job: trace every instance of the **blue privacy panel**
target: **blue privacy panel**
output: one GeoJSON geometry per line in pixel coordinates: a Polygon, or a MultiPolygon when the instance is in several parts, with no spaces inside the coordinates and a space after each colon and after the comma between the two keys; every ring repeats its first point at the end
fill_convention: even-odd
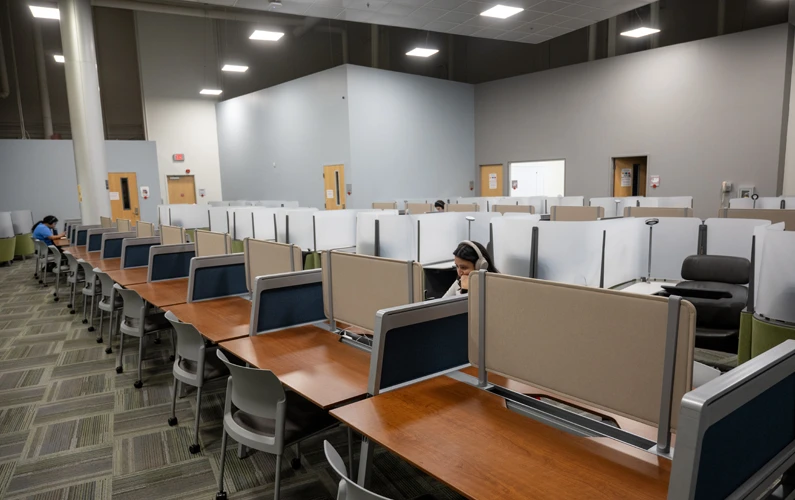
{"type": "Polygon", "coordinates": [[[94,234],[89,237],[88,246],[88,251],[101,251],[102,234],[94,234]]]}
{"type": "Polygon", "coordinates": [[[388,332],[385,339],[380,385],[379,389],[385,389],[412,380],[469,363],[467,348],[468,314],[461,314],[426,322],[393,329],[388,332]]]}
{"type": "Polygon", "coordinates": [[[195,270],[193,285],[193,300],[195,301],[227,296],[242,294],[247,292],[245,272],[245,263],[240,263],[213,267],[199,268],[195,270]]]}
{"type": "Polygon", "coordinates": [[[104,251],[102,257],[103,258],[120,258],[123,240],[122,238],[117,238],[105,241],[104,251]]]}
{"type": "Polygon", "coordinates": [[[260,296],[257,332],[289,327],[294,325],[319,321],[325,319],[323,304],[322,287],[321,282],[262,291],[260,296]]]}
{"type": "Polygon", "coordinates": [[[711,426],[704,435],[695,495],[696,500],[724,499],[795,439],[795,375],[791,375],[711,426]]]}
{"type": "Polygon", "coordinates": [[[151,273],[151,280],[154,281],[189,277],[191,259],[195,256],[195,251],[182,252],[165,254],[156,254],[153,258],[151,273]]]}
{"type": "MultiPolygon", "coordinates": [[[[78,230],[77,233],[77,244],[78,246],[82,246],[86,245],[87,230],[78,230]]],[[[99,250],[99,248],[96,249],[99,250]]]]}
{"type": "Polygon", "coordinates": [[[122,268],[148,266],[149,250],[151,246],[159,245],[157,243],[156,243],[142,245],[128,246],[125,253],[125,260],[122,264],[122,268]]]}

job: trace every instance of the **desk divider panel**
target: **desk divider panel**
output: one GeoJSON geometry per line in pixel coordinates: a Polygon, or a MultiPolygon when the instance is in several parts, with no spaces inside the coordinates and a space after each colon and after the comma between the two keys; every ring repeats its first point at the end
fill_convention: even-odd
{"type": "Polygon", "coordinates": [[[766,220],[772,223],[785,222],[785,231],[795,231],[795,210],[789,209],[721,209],[719,212],[719,217],[724,218],[757,219],[766,220]]]}
{"type": "Polygon", "coordinates": [[[117,229],[114,227],[103,228],[95,227],[88,230],[87,233],[87,237],[86,241],[87,251],[91,252],[96,251],[101,251],[102,247],[102,235],[106,233],[110,233],[117,232],[117,229]]]}
{"type": "Polygon", "coordinates": [[[310,270],[263,276],[259,276],[255,282],[250,327],[250,335],[255,335],[270,331],[321,321],[325,319],[323,300],[321,269],[310,270]]]}
{"type": "Polygon", "coordinates": [[[229,210],[228,206],[212,206],[208,208],[208,226],[210,231],[217,232],[230,232],[230,228],[228,210],[229,210]]]}
{"type": "Polygon", "coordinates": [[[502,214],[509,213],[520,213],[535,214],[535,207],[531,205],[516,205],[492,205],[491,207],[493,212],[497,212],[502,214]]]}
{"type": "Polygon", "coordinates": [[[161,245],[159,237],[138,237],[136,238],[127,238],[122,240],[121,259],[120,269],[123,269],[148,266],[149,261],[150,247],[161,245]]]}
{"type": "MultiPolygon", "coordinates": [[[[681,280],[681,267],[686,257],[698,254],[700,219],[693,217],[667,217],[660,218],[658,224],[653,226],[652,235],[651,270],[651,279],[681,280]]],[[[648,227],[644,225],[644,239],[648,241],[648,227]]],[[[646,219],[637,219],[644,222],[646,219]]]]}
{"type": "Polygon", "coordinates": [[[288,238],[288,226],[287,219],[289,214],[304,212],[314,212],[319,210],[316,208],[307,208],[305,207],[301,208],[298,207],[294,208],[280,208],[276,209],[277,219],[276,223],[277,225],[277,236],[276,241],[284,243],[292,243],[288,238]]]}
{"type": "Polygon", "coordinates": [[[316,251],[321,251],[348,248],[352,248],[356,246],[357,215],[361,210],[346,209],[348,210],[317,211],[313,213],[313,226],[314,240],[312,248],[316,251]]]}
{"type": "Polygon", "coordinates": [[[795,232],[786,231],[766,230],[761,252],[756,254],[757,261],[761,261],[758,276],[758,284],[756,290],[756,313],[766,318],[786,322],[791,324],[795,323],[795,284],[795,232]]]}
{"type": "Polygon", "coordinates": [[[531,249],[533,244],[533,228],[538,227],[539,221],[515,217],[502,217],[491,221],[494,266],[503,274],[526,277],[531,277],[532,269],[531,249]]]}
{"type": "Polygon", "coordinates": [[[123,242],[125,238],[135,238],[136,234],[133,230],[126,232],[110,232],[102,234],[101,251],[101,259],[121,258],[123,242]]]}
{"type": "Polygon", "coordinates": [[[117,219],[116,222],[116,226],[118,231],[121,232],[131,232],[132,225],[130,220],[126,219],[117,219]]]}
{"type": "Polygon", "coordinates": [[[751,208],[767,209],[783,209],[784,207],[783,199],[778,197],[759,197],[756,202],[751,208]]]}
{"type": "MultiPolygon", "coordinates": [[[[474,273],[470,280],[469,303],[469,359],[475,366],[483,359],[485,370],[550,391],[561,396],[651,425],[659,425],[663,411],[661,397],[664,389],[669,310],[669,299],[660,297],[589,288],[489,273],[474,273]]],[[[671,426],[675,430],[682,396],[692,387],[696,311],[691,303],[681,300],[678,309],[678,322],[672,325],[671,334],[677,338],[673,370],[671,426]]]]}
{"type": "Polygon", "coordinates": [[[386,215],[378,217],[379,229],[379,256],[382,257],[403,260],[417,260],[417,226],[414,218],[407,215],[386,215]]]}
{"type": "Polygon", "coordinates": [[[376,202],[372,203],[372,209],[387,210],[397,210],[397,202],[376,202]]]}
{"type": "Polygon", "coordinates": [[[69,239],[74,242],[76,242],[72,244],[79,246],[87,246],[88,240],[88,234],[89,230],[94,229],[104,229],[99,225],[77,225],[72,227],[72,231],[74,232],[74,237],[69,239]]]}
{"type": "Polygon", "coordinates": [[[597,227],[604,232],[604,243],[603,288],[609,288],[645,277],[648,272],[648,228],[644,223],[644,219],[628,218],[623,218],[593,222],[597,227]]]}
{"type": "Polygon", "coordinates": [[[160,237],[162,245],[169,245],[182,244],[186,243],[185,230],[181,227],[166,225],[160,225],[160,237]]]}
{"type": "Polygon", "coordinates": [[[703,222],[706,226],[706,255],[722,255],[746,258],[750,260],[752,243],[755,227],[760,226],[770,226],[770,221],[758,219],[744,219],[710,218],[703,222]]]}
{"type": "Polygon", "coordinates": [[[232,250],[231,236],[227,233],[220,233],[201,230],[196,230],[196,257],[205,257],[230,254],[232,250]]]}
{"type": "Polygon", "coordinates": [[[374,327],[374,318],[378,310],[424,300],[422,294],[416,295],[417,290],[413,282],[417,272],[413,261],[405,261],[331,251],[322,253],[321,258],[323,281],[324,311],[331,320],[345,322],[372,331],[374,327]]]}
{"type": "MultiPolygon", "coordinates": [[[[410,216],[417,229],[417,260],[424,264],[453,261],[453,252],[460,242],[468,239],[468,226],[467,215],[474,216],[473,212],[463,213],[446,213],[415,215],[410,216]]],[[[482,216],[487,218],[489,213],[482,216]]]]}
{"type": "Polygon", "coordinates": [[[469,362],[467,352],[468,323],[467,296],[459,296],[396,307],[377,311],[368,382],[368,394],[374,396],[380,393],[468,366],[469,362]]]}
{"type": "MultiPolygon", "coordinates": [[[[733,198],[729,200],[729,209],[752,209],[756,207],[754,201],[750,198],[733,198]]],[[[719,212],[723,212],[722,208],[719,212]]],[[[719,215],[720,217],[724,217],[723,215],[719,215]]]]}
{"type": "Polygon", "coordinates": [[[147,222],[139,221],[136,226],[136,236],[139,238],[154,237],[155,235],[154,228],[154,224],[147,222]]]}
{"type": "Polygon", "coordinates": [[[195,243],[182,243],[184,244],[162,245],[150,247],[149,252],[149,258],[147,282],[153,282],[174,279],[185,278],[189,276],[191,265],[191,261],[195,256],[195,243]]]}
{"type": "Polygon", "coordinates": [[[173,204],[169,206],[169,220],[168,225],[173,225],[189,229],[200,229],[209,227],[209,217],[207,207],[200,205],[173,204]]]}
{"type": "Polygon", "coordinates": [[[254,238],[253,212],[257,209],[253,207],[247,207],[245,208],[231,208],[228,210],[229,224],[229,230],[228,232],[233,240],[243,241],[247,238],[254,238]]]}
{"type": "Polygon", "coordinates": [[[100,226],[103,228],[108,228],[112,227],[112,220],[108,217],[100,216],[100,226]]]}
{"type": "Polygon", "coordinates": [[[578,221],[576,222],[545,222],[538,225],[538,257],[536,278],[547,280],[599,288],[602,268],[603,242],[603,229],[593,221],[578,221]]]}
{"type": "MultiPolygon", "coordinates": [[[[492,221],[498,218],[503,218],[502,214],[498,212],[478,212],[466,214],[458,214],[464,217],[464,239],[468,239],[472,241],[476,241],[484,245],[487,249],[491,240],[491,234],[490,229],[492,221]],[[475,218],[471,222],[465,219],[467,216],[475,218]]],[[[452,251],[450,251],[447,258],[452,257],[452,251]]]]}
{"type": "Polygon", "coordinates": [[[457,203],[455,204],[446,204],[445,209],[446,212],[479,212],[479,207],[477,203],[457,203]]]}
{"type": "Polygon", "coordinates": [[[655,207],[624,207],[624,217],[650,218],[671,217],[693,217],[693,208],[677,208],[655,207]]]}
{"type": "Polygon", "coordinates": [[[762,258],[764,251],[766,236],[774,231],[784,231],[784,223],[780,222],[772,225],[755,226],[754,231],[754,259],[752,259],[753,273],[753,287],[749,287],[749,300],[754,302],[749,304],[748,311],[753,313],[758,302],[758,291],[760,287],[760,283],[762,258]]]}
{"type": "Polygon", "coordinates": [[[169,205],[158,205],[157,210],[158,208],[158,226],[166,225],[170,225],[171,224],[170,220],[169,205]]]}
{"type": "Polygon", "coordinates": [[[433,212],[435,211],[433,204],[429,203],[406,203],[406,209],[408,213],[416,215],[419,214],[423,214],[433,212]]]}
{"type": "Polygon", "coordinates": [[[247,293],[246,280],[245,258],[243,254],[198,256],[191,260],[189,277],[187,301],[189,303],[229,296],[242,295],[247,293]]]}
{"type": "Polygon", "coordinates": [[[297,210],[291,210],[286,213],[286,243],[295,244],[305,251],[312,251],[315,247],[314,222],[314,211],[297,210]]]}
{"type": "Polygon", "coordinates": [[[398,209],[384,209],[386,210],[360,211],[356,214],[356,253],[364,255],[376,255],[376,221],[383,216],[398,216],[398,209]]]}
{"type": "Polygon", "coordinates": [[[246,272],[246,284],[249,291],[253,292],[257,277],[261,276],[301,271],[303,266],[301,249],[295,245],[265,241],[248,238],[244,242],[244,249],[246,272]]]}
{"type": "Polygon", "coordinates": [[[651,207],[670,208],[693,208],[693,200],[692,196],[676,196],[674,197],[639,197],[637,206],[647,208],[651,207]]]}
{"type": "Polygon", "coordinates": [[[569,206],[559,205],[550,207],[550,220],[555,221],[593,221],[604,217],[604,208],[599,206],[594,207],[574,206],[569,206]]]}
{"type": "Polygon", "coordinates": [[[263,241],[277,241],[277,210],[273,208],[260,208],[252,210],[253,228],[253,234],[252,238],[263,241]]]}
{"type": "Polygon", "coordinates": [[[589,199],[589,206],[594,207],[602,207],[604,210],[604,217],[607,218],[620,217],[622,214],[621,210],[622,198],[614,197],[598,197],[589,199]]]}

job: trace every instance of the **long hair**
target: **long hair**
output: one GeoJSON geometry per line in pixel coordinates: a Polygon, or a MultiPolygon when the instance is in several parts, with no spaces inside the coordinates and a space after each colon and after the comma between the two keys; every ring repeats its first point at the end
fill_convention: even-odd
{"type": "MultiPolygon", "coordinates": [[[[470,262],[474,265],[478,260],[478,255],[472,247],[466,243],[460,243],[453,253],[454,256],[470,262]]],[[[477,242],[471,242],[477,246],[481,253],[488,263],[488,272],[499,273],[499,272],[494,265],[492,258],[487,249],[481,244],[477,242]]]]}
{"type": "Polygon", "coordinates": [[[55,216],[51,215],[50,215],[43,217],[43,220],[36,222],[33,226],[31,230],[31,232],[35,231],[36,227],[40,224],[42,223],[49,224],[55,224],[59,221],[58,220],[55,216]]]}

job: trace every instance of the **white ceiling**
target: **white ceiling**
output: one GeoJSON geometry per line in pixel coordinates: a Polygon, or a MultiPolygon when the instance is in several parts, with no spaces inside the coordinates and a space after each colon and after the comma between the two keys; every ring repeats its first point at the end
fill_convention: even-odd
{"type": "Polygon", "coordinates": [[[202,3],[304,16],[343,20],[425,30],[444,33],[536,44],[648,4],[654,0],[502,0],[498,1],[444,0],[283,0],[280,8],[269,8],[269,0],[188,0],[202,3]],[[478,14],[498,4],[521,7],[526,10],[507,19],[485,18],[478,14]]]}

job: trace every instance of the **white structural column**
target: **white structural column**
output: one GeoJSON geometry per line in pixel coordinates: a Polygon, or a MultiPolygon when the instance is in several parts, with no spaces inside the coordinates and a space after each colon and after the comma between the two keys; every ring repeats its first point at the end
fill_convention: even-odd
{"type": "Polygon", "coordinates": [[[90,0],[59,0],[59,6],[69,108],[82,220],[84,224],[99,224],[99,216],[110,216],[110,206],[108,193],[106,188],[107,174],[103,125],[91,8],[90,0]]]}
{"type": "Polygon", "coordinates": [[[44,136],[45,139],[50,139],[53,134],[53,129],[49,96],[48,89],[48,81],[46,71],[45,57],[41,35],[40,21],[34,19],[34,39],[38,78],[41,102],[44,136]]]}

